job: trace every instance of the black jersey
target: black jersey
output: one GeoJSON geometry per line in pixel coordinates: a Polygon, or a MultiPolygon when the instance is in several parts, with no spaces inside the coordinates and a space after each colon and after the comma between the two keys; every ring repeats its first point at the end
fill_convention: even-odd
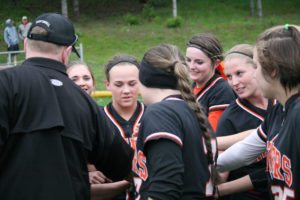
{"type": "MultiPolygon", "coordinates": [[[[237,96],[226,80],[222,78],[219,74],[216,73],[205,85],[195,96],[196,96],[196,100],[203,106],[207,115],[209,114],[209,112],[226,109],[232,101],[236,99],[237,96]]],[[[194,82],[194,87],[196,86],[194,82]]]]}
{"type": "MultiPolygon", "coordinates": [[[[179,182],[182,182],[180,194],[181,193],[180,199],[208,199],[212,198],[213,192],[210,176],[210,168],[206,154],[207,154],[201,129],[195,114],[190,108],[185,101],[182,100],[180,96],[169,96],[162,101],[154,104],[148,107],[144,115],[139,132],[136,151],[133,163],[133,170],[141,177],[135,179],[136,188],[140,196],[136,199],[147,199],[148,196],[152,196],[148,192],[151,190],[155,177],[148,177],[152,170],[151,163],[147,162],[148,153],[147,148],[151,143],[161,139],[171,141],[177,145],[182,150],[178,156],[182,156],[182,163],[179,163],[184,170],[179,182]]],[[[214,151],[216,154],[216,143],[214,138],[212,142],[214,151]]],[[[169,151],[166,149],[160,153],[163,153],[169,151]]],[[[166,198],[158,197],[157,199],[168,199],[166,198]]],[[[164,187],[167,185],[159,185],[159,187],[164,187]]],[[[172,179],[173,176],[165,178],[172,179]]]]}
{"type": "MultiPolygon", "coordinates": [[[[263,121],[267,114],[273,107],[277,101],[269,100],[268,103],[268,107],[266,111],[251,104],[251,103],[244,99],[237,98],[222,114],[218,122],[216,133],[217,136],[225,136],[234,134],[251,129],[257,128],[263,121]]],[[[265,154],[262,154],[253,164],[231,171],[227,181],[229,181],[237,179],[249,174],[251,174],[252,183],[253,183],[255,190],[253,190],[246,192],[230,195],[229,199],[265,199],[268,195],[266,174],[263,172],[266,167],[265,162],[265,154]]]]}
{"type": "MultiPolygon", "coordinates": [[[[113,107],[112,102],[107,105],[104,108],[106,115],[111,122],[118,130],[120,134],[130,147],[135,150],[136,148],[136,143],[134,138],[132,138],[132,134],[136,125],[136,124],[140,123],[141,120],[145,111],[146,106],[142,103],[141,102],[137,102],[137,106],[136,110],[132,116],[128,121],[122,118],[113,107]]],[[[123,193],[112,199],[117,200],[125,199],[127,200],[134,199],[136,195],[137,196],[135,191],[130,191],[125,193],[123,193]]],[[[138,175],[134,173],[133,172],[133,177],[138,177],[138,175]]]]}
{"type": "Polygon", "coordinates": [[[133,138],[132,139],[132,134],[136,125],[136,124],[140,123],[142,117],[145,111],[145,106],[142,102],[137,102],[137,106],[136,110],[132,116],[128,121],[122,118],[113,107],[112,102],[107,105],[104,108],[106,115],[110,120],[113,125],[118,129],[120,134],[123,138],[131,147],[131,148],[135,150],[135,142],[133,138]]]}
{"type": "Polygon", "coordinates": [[[124,179],[130,173],[132,151],[117,132],[113,131],[109,122],[94,100],[68,78],[65,65],[57,61],[44,58],[29,58],[20,66],[0,71],[0,193],[1,199],[8,200],[12,199],[33,200],[47,199],[66,200],[83,200],[90,199],[90,186],[88,177],[87,162],[92,163],[110,178],[116,181],[124,179]]]}
{"type": "Polygon", "coordinates": [[[274,199],[281,199],[285,200],[290,199],[300,199],[300,124],[300,95],[298,94],[289,98],[284,107],[278,103],[267,116],[265,120],[257,130],[257,133],[262,140],[267,143],[267,171],[269,184],[268,186],[273,200],[274,199]]]}

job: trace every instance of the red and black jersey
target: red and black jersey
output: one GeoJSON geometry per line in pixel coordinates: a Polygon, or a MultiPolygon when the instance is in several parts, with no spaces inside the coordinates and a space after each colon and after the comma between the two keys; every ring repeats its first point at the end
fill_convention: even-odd
{"type": "MultiPolygon", "coordinates": [[[[142,103],[141,102],[137,102],[137,106],[136,110],[132,116],[128,121],[121,117],[114,108],[112,102],[107,105],[103,107],[105,113],[108,118],[111,122],[118,130],[120,134],[130,147],[135,150],[136,148],[136,143],[134,139],[132,138],[132,134],[136,125],[136,124],[140,123],[141,120],[145,112],[145,110],[146,106],[142,103]]],[[[136,195],[135,191],[125,192],[121,194],[114,198],[114,200],[127,200],[134,199],[136,195]]],[[[133,172],[133,176],[135,177],[139,176],[133,172]]]]}
{"type": "MultiPolygon", "coordinates": [[[[226,80],[216,73],[205,85],[195,96],[197,101],[203,106],[205,110],[207,115],[210,111],[211,112],[219,110],[223,110],[227,108],[231,102],[237,98],[236,94],[235,93],[226,80]]],[[[194,87],[196,87],[196,85],[194,82],[194,87]]]]}
{"type": "Polygon", "coordinates": [[[272,199],[300,199],[300,123],[300,95],[296,94],[288,99],[284,107],[278,103],[267,116],[265,120],[257,130],[257,133],[261,139],[267,143],[267,174],[269,185],[268,185],[272,199]]]}
{"type": "MultiPolygon", "coordinates": [[[[139,132],[137,143],[137,148],[134,159],[133,164],[134,171],[140,175],[135,181],[135,185],[139,195],[136,199],[146,199],[150,197],[157,199],[213,199],[213,188],[210,180],[210,168],[203,137],[198,120],[194,112],[180,96],[176,95],[167,97],[162,101],[149,106],[143,118],[139,132]],[[171,157],[163,157],[167,154],[174,152],[163,144],[173,144],[172,148],[176,149],[178,153],[174,155],[174,159],[181,158],[173,162],[171,157]],[[156,155],[152,155],[153,149],[150,148],[153,144],[162,149],[156,155]],[[163,159],[155,164],[148,162],[153,157],[163,159]],[[170,165],[165,163],[171,163],[170,165]],[[176,196],[170,196],[171,194],[176,196]]],[[[216,155],[216,143],[214,138],[212,141],[214,152],[216,155]]]]}
{"type": "MultiPolygon", "coordinates": [[[[275,105],[276,101],[272,100],[268,100],[268,106],[267,110],[262,109],[257,107],[253,105],[245,99],[238,98],[230,104],[228,108],[224,111],[219,120],[216,133],[217,136],[225,136],[234,134],[251,129],[257,128],[263,121],[267,114],[275,105]]],[[[264,170],[266,167],[265,162],[264,155],[261,155],[256,162],[250,165],[231,171],[228,180],[229,181],[237,179],[249,174],[251,174],[250,176],[255,189],[250,191],[231,195],[227,198],[232,199],[264,199],[268,196],[267,183],[267,179],[264,170]]]]}

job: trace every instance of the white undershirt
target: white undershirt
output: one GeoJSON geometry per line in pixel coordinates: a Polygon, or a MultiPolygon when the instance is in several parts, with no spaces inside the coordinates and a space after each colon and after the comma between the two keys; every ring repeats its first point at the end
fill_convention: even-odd
{"type": "Polygon", "coordinates": [[[219,156],[217,162],[217,170],[220,172],[231,171],[247,165],[249,165],[254,162],[259,155],[263,153],[266,149],[266,143],[258,136],[257,131],[258,130],[254,130],[248,137],[241,141],[233,145],[220,155],[219,156]]]}

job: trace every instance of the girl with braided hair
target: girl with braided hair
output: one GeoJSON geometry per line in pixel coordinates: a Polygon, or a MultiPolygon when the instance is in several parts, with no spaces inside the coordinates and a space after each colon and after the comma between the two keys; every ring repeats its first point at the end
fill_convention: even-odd
{"type": "Polygon", "coordinates": [[[223,57],[223,50],[221,45],[218,39],[213,35],[206,33],[193,36],[189,41],[187,45],[186,53],[186,57],[189,69],[190,78],[194,81],[193,87],[193,91],[197,101],[204,107],[205,112],[208,117],[210,123],[215,131],[217,126],[218,121],[222,113],[229,105],[232,101],[236,99],[236,95],[225,79],[226,77],[223,72],[223,67],[222,63],[223,57]]]}
{"type": "Polygon", "coordinates": [[[214,199],[214,189],[216,146],[216,142],[206,116],[200,104],[196,102],[188,78],[188,68],[183,55],[177,46],[163,44],[155,47],[146,52],[141,63],[139,78],[141,83],[140,87],[140,91],[144,101],[148,107],[142,120],[137,140],[136,153],[133,163],[133,170],[140,176],[135,181],[135,187],[141,199],[214,199]]]}

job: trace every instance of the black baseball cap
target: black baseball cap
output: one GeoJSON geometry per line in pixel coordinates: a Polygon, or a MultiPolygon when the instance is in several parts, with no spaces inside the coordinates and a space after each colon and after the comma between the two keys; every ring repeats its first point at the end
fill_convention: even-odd
{"type": "Polygon", "coordinates": [[[80,56],[78,52],[75,47],[75,45],[78,39],[78,37],[75,33],[74,27],[71,21],[67,18],[66,17],[56,13],[47,13],[41,15],[35,19],[30,28],[27,35],[28,39],[39,40],[52,43],[59,45],[66,46],[72,46],[73,51],[77,54],[78,58],[80,56]],[[46,35],[31,33],[32,29],[37,26],[41,27],[47,30],[48,34],[46,35]]]}

